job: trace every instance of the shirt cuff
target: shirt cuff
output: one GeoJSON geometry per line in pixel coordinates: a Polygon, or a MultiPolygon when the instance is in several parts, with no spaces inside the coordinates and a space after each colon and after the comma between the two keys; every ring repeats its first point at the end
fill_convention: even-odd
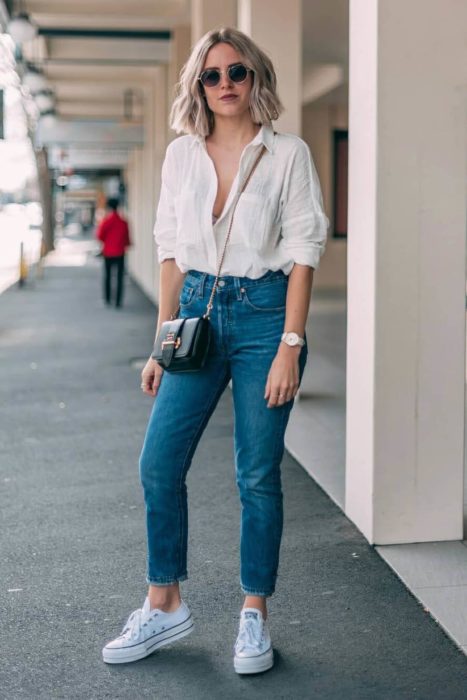
{"type": "Polygon", "coordinates": [[[315,270],[319,269],[320,259],[324,251],[324,246],[317,244],[309,244],[305,249],[302,245],[297,247],[287,244],[284,248],[289,256],[293,259],[294,263],[302,265],[307,265],[311,267],[315,270]]]}

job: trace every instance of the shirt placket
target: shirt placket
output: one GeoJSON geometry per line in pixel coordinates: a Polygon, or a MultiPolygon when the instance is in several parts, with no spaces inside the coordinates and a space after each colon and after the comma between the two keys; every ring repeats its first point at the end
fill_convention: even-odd
{"type": "Polygon", "coordinates": [[[209,233],[210,239],[210,245],[208,245],[208,251],[209,261],[213,269],[217,272],[217,268],[221,252],[222,252],[230,220],[230,214],[240,183],[243,183],[243,176],[252,158],[247,156],[251,152],[256,153],[255,147],[261,146],[263,144],[248,144],[244,149],[240,158],[238,170],[233,182],[221,215],[213,225],[212,220],[212,209],[217,192],[217,175],[215,169],[214,164],[207,151],[204,140],[202,146],[205,152],[205,157],[209,160],[210,170],[210,185],[209,189],[210,195],[204,217],[206,225],[206,229],[209,233]]]}

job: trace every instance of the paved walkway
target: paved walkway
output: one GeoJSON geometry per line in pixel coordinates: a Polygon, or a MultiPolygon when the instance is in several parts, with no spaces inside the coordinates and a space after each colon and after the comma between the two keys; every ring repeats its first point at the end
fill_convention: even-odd
{"type": "Polygon", "coordinates": [[[181,589],[194,614],[196,629],[189,637],[135,664],[110,667],[101,662],[101,646],[118,633],[129,612],[141,604],[144,596],[145,542],[143,499],[138,479],[137,462],[152,399],[139,394],[139,372],[131,362],[150,351],[155,323],[155,310],[134,285],[127,286],[126,305],[121,311],[101,306],[99,261],[91,259],[86,266],[48,267],[31,288],[9,290],[0,296],[0,523],[1,527],[0,600],[2,615],[0,654],[0,696],[1,700],[100,699],[208,699],[433,700],[467,698],[467,663],[464,657],[336,506],[290,456],[283,457],[285,524],[278,589],[270,604],[270,625],[276,651],[276,668],[261,677],[239,677],[233,672],[231,656],[241,602],[238,580],[239,507],[232,462],[232,413],[230,392],[227,388],[198,448],[189,476],[190,512],[189,577],[181,589]]]}

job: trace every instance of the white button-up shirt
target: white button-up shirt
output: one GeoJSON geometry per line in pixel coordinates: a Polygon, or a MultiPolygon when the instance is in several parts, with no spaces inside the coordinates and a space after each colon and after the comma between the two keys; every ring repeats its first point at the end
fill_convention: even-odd
{"type": "Polygon", "coordinates": [[[240,157],[239,168],[221,214],[214,223],[212,212],[217,193],[218,182],[214,164],[206,149],[205,138],[187,134],[176,138],[168,145],[162,168],[162,183],[154,230],[159,262],[173,257],[182,272],[194,269],[215,275],[226,238],[235,196],[247,176],[263,143],[267,148],[236,207],[229,241],[220,274],[258,278],[268,271],[282,269],[288,276],[294,264],[308,265],[317,270],[325,246],[329,221],[324,212],[320,183],[308,145],[298,136],[288,133],[274,133],[272,126],[264,124],[252,141],[245,146],[240,157]]]}

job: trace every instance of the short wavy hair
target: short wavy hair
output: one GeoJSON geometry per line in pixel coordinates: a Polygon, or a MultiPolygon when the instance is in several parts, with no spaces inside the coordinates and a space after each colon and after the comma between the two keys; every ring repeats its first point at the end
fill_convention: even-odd
{"type": "Polygon", "coordinates": [[[214,114],[204,98],[201,84],[198,78],[202,71],[207,54],[214,45],[224,42],[230,44],[242,57],[242,61],[253,70],[253,80],[250,98],[250,113],[253,122],[259,124],[270,123],[278,118],[284,109],[277,93],[277,81],[275,71],[271,60],[264,51],[257,46],[248,35],[233,27],[223,27],[210,31],[200,38],[193,48],[187,61],[181,69],[179,81],[175,86],[175,95],[169,117],[170,128],[179,133],[206,136],[212,133],[214,125],[214,114]]]}

